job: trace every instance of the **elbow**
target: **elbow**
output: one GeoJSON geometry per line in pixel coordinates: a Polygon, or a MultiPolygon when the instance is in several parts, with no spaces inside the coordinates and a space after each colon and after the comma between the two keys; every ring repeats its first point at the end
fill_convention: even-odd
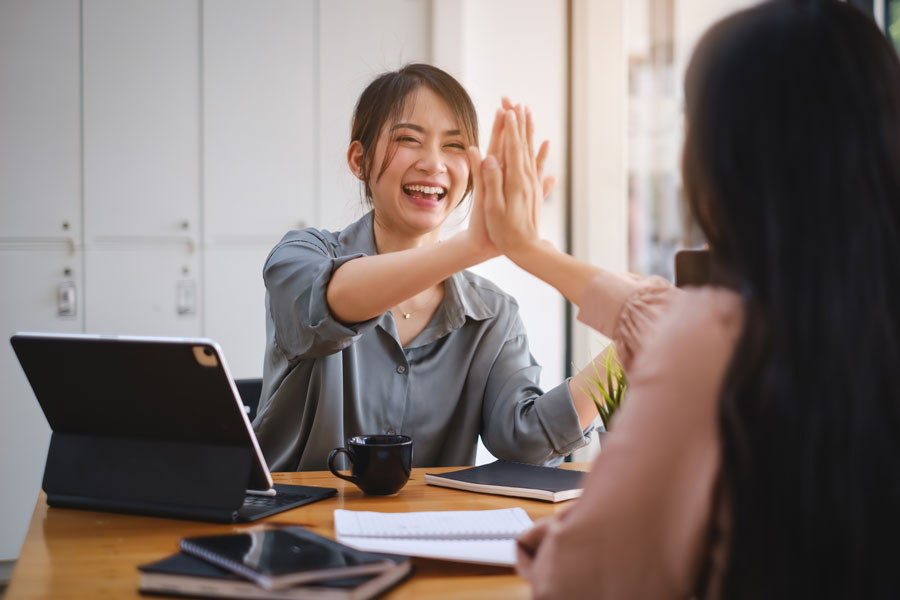
{"type": "Polygon", "coordinates": [[[537,465],[544,465],[558,456],[546,440],[537,439],[532,436],[519,436],[514,431],[511,436],[508,431],[505,435],[493,435],[483,434],[482,439],[489,452],[499,460],[537,465]]]}
{"type": "Polygon", "coordinates": [[[325,299],[328,310],[336,320],[343,324],[348,324],[354,322],[350,317],[350,310],[342,304],[341,299],[349,295],[344,293],[343,287],[339,279],[332,278],[328,283],[325,293],[325,299]]]}

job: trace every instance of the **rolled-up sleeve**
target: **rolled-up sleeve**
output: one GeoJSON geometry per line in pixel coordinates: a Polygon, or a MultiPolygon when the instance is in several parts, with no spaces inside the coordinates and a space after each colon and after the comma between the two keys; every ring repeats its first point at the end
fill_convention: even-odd
{"type": "Polygon", "coordinates": [[[291,360],[324,356],[338,352],[349,346],[363,333],[377,323],[378,317],[359,323],[345,324],[337,320],[331,312],[326,299],[326,292],[333,273],[346,262],[365,255],[335,256],[327,243],[316,236],[314,230],[305,230],[278,245],[269,255],[264,268],[263,275],[268,297],[268,308],[275,332],[274,336],[275,344],[291,360]]]}
{"type": "Polygon", "coordinates": [[[484,426],[481,437],[489,451],[500,459],[537,464],[544,464],[566,455],[589,442],[588,435],[593,427],[583,431],[566,381],[544,393],[539,386],[540,368],[530,353],[524,327],[516,314],[514,325],[493,363],[486,385],[483,407],[484,426]]]}
{"type": "Polygon", "coordinates": [[[604,271],[597,275],[589,284],[579,305],[578,320],[612,339],[622,363],[627,369],[633,359],[640,351],[643,341],[670,304],[682,291],[674,287],[666,280],[658,276],[642,278],[632,274],[620,274],[604,271]]]}

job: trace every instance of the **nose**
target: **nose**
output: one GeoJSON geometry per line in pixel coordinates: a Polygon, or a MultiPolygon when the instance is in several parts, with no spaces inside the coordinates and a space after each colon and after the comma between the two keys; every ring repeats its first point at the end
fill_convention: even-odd
{"type": "Polygon", "coordinates": [[[439,148],[431,145],[423,146],[421,155],[416,164],[416,168],[429,174],[434,174],[446,172],[447,168],[445,163],[443,154],[439,148]]]}

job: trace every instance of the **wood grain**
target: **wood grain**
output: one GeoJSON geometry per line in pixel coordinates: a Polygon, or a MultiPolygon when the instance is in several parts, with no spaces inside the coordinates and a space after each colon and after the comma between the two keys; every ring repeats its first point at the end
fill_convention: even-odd
{"type": "MultiPolygon", "coordinates": [[[[565,509],[569,502],[554,504],[531,500],[475,493],[424,485],[424,472],[445,472],[456,468],[414,469],[410,481],[398,494],[388,497],[366,496],[353,485],[335,477],[329,472],[276,473],[272,476],[279,483],[333,487],[339,490],[337,497],[301,507],[246,525],[225,525],[59,508],[48,508],[43,491],[38,499],[28,533],[4,600],[138,598],[139,565],[158,560],[176,552],[180,537],[243,531],[273,524],[303,525],[316,532],[334,538],[333,511],[338,508],[387,512],[438,510],[484,510],[521,506],[535,520],[565,509]]],[[[528,585],[510,569],[414,558],[415,571],[413,576],[384,597],[391,600],[418,598],[530,598],[528,585]]],[[[568,463],[563,468],[588,469],[588,463],[568,463]]]]}

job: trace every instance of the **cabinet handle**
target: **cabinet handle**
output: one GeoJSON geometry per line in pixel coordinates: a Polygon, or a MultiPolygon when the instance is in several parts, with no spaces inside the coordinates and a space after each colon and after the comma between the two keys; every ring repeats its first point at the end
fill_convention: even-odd
{"type": "Polygon", "coordinates": [[[196,314],[196,306],[197,300],[196,285],[193,280],[176,282],[176,314],[180,316],[192,316],[196,314]]]}
{"type": "Polygon", "coordinates": [[[77,294],[76,287],[74,282],[64,282],[59,285],[57,290],[58,312],[58,317],[72,318],[77,316],[77,294]]]}

